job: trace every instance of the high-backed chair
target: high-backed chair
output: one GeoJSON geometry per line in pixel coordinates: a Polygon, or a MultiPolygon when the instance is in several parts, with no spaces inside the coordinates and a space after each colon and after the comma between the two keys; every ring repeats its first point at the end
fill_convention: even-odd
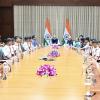
{"type": "Polygon", "coordinates": [[[10,68],[11,68],[7,62],[9,59],[8,58],[4,56],[4,54],[2,50],[0,50],[0,64],[1,64],[3,69],[0,71],[4,73],[2,73],[3,75],[3,80],[6,80],[7,79],[7,75],[10,68]]]}

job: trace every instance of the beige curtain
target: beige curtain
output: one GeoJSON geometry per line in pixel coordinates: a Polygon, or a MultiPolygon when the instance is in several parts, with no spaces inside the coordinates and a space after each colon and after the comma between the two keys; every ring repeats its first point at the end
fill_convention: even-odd
{"type": "Polygon", "coordinates": [[[72,37],[75,39],[75,38],[81,34],[85,35],[83,36],[88,36],[92,38],[96,38],[96,39],[100,40],[100,34],[99,36],[100,30],[99,26],[100,24],[100,7],[92,6],[19,6],[15,5],[14,8],[14,34],[20,36],[24,37],[26,36],[30,36],[34,34],[36,35],[40,42],[43,42],[43,37],[45,30],[45,22],[46,18],[49,18],[51,26],[52,33],[55,34],[61,40],[63,36],[65,26],[65,22],[66,18],[69,19],[71,30],[72,37]]]}

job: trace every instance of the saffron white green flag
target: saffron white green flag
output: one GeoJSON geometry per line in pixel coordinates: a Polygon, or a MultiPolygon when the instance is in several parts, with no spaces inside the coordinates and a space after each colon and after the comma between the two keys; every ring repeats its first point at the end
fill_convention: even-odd
{"type": "Polygon", "coordinates": [[[65,28],[63,36],[63,41],[64,43],[62,44],[67,44],[68,39],[71,38],[70,32],[70,28],[69,21],[67,19],[65,23],[65,28]]]}
{"type": "Polygon", "coordinates": [[[46,20],[45,27],[44,40],[44,45],[47,46],[51,45],[51,38],[52,36],[51,35],[50,22],[48,19],[48,17],[46,20]]]}

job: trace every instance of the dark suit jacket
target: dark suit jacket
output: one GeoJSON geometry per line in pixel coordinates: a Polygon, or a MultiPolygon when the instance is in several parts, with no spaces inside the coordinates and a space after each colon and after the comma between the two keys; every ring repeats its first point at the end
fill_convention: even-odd
{"type": "Polygon", "coordinates": [[[52,44],[58,44],[58,39],[56,38],[52,38],[52,44]]]}

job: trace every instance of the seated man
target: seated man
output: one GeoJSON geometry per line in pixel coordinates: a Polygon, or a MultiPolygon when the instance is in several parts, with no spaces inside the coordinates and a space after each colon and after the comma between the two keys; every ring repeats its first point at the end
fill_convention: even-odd
{"type": "Polygon", "coordinates": [[[82,47],[81,46],[81,44],[79,40],[79,39],[77,39],[73,41],[73,47],[78,48],[82,47]]]}
{"type": "Polygon", "coordinates": [[[98,45],[96,53],[96,57],[95,57],[97,62],[100,64],[100,41],[98,41],[98,44],[96,45],[98,45]]]}
{"type": "Polygon", "coordinates": [[[6,42],[5,40],[5,45],[2,49],[3,52],[6,59],[9,60],[10,60],[9,63],[9,65],[12,65],[12,47],[11,49],[12,43],[12,39],[11,38],[7,38],[6,42]]]}
{"type": "Polygon", "coordinates": [[[70,37],[67,42],[67,43],[69,46],[73,46],[73,41],[70,37]]]}
{"type": "Polygon", "coordinates": [[[44,37],[44,46],[50,46],[51,44],[51,35],[49,34],[45,34],[44,37]]]}
{"type": "Polygon", "coordinates": [[[2,49],[0,49],[0,79],[2,76],[4,81],[5,80],[7,79],[7,74],[9,69],[8,65],[7,67],[3,66],[5,64],[3,63],[7,63],[6,62],[4,55],[4,52],[3,54],[2,49]]]}
{"type": "Polygon", "coordinates": [[[52,44],[58,44],[58,40],[55,36],[53,39],[52,37],[52,44]]]}
{"type": "Polygon", "coordinates": [[[4,42],[6,43],[4,47],[2,49],[3,52],[5,57],[9,59],[11,59],[12,55],[11,48],[12,43],[12,39],[10,38],[9,38],[4,42]]]}
{"type": "Polygon", "coordinates": [[[2,42],[0,40],[0,64],[5,62],[3,61],[4,59],[4,54],[2,50],[3,46],[2,47],[2,42]]]}
{"type": "Polygon", "coordinates": [[[24,40],[23,46],[25,50],[26,53],[30,53],[31,52],[30,45],[29,37],[25,37],[24,40]]]}
{"type": "Polygon", "coordinates": [[[68,34],[64,34],[63,38],[62,45],[67,45],[67,42],[68,40],[71,36],[68,34]]]}
{"type": "Polygon", "coordinates": [[[21,38],[18,36],[16,36],[15,39],[14,47],[15,53],[17,59],[15,59],[19,61],[20,57],[22,60],[23,56],[23,52],[25,51],[23,47],[21,42],[22,42],[21,38]]]}
{"type": "Polygon", "coordinates": [[[6,80],[7,79],[7,75],[10,68],[9,63],[7,63],[7,59],[8,60],[10,59],[4,55],[3,48],[4,48],[1,44],[0,47],[0,66],[3,68],[0,68],[0,70],[1,74],[0,72],[1,78],[3,75],[3,80],[6,80]],[[6,65],[6,66],[5,67],[5,65],[6,65]]]}
{"type": "Polygon", "coordinates": [[[32,48],[35,49],[38,47],[40,47],[40,45],[35,36],[34,34],[32,37],[32,48]]]}

